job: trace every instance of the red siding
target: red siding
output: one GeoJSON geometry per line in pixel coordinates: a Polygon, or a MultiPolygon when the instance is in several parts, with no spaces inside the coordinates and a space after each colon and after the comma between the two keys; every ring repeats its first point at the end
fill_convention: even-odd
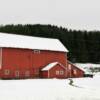
{"type": "Polygon", "coordinates": [[[68,62],[67,67],[68,73],[68,77],[83,77],[84,75],[84,71],[80,69],[76,66],[68,62]],[[71,69],[69,69],[69,64],[71,67],[71,69]]]}
{"type": "Polygon", "coordinates": [[[48,71],[42,71],[41,73],[41,77],[44,78],[48,78],[48,71]]]}
{"type": "Polygon", "coordinates": [[[59,62],[65,65],[66,63],[66,53],[61,52],[47,51],[41,51],[41,53],[39,54],[33,54],[32,57],[33,62],[33,66],[37,68],[38,66],[38,68],[42,68],[49,64],[50,63],[55,62],[59,62]]]}
{"type": "Polygon", "coordinates": [[[45,78],[66,78],[66,72],[65,67],[64,69],[61,65],[57,64],[57,65],[50,69],[51,70],[46,71],[42,71],[42,77],[45,78]],[[64,72],[61,76],[60,72],[59,74],[56,74],[56,71],[60,71],[58,72],[63,71],[64,72]]]}
{"type": "Polygon", "coordinates": [[[2,53],[3,57],[2,64],[3,62],[2,68],[0,72],[2,74],[0,74],[1,76],[0,77],[4,77],[4,78],[6,77],[11,78],[15,78],[15,71],[19,71],[19,78],[25,78],[25,73],[26,71],[30,71],[30,77],[39,77],[40,75],[39,70],[40,72],[40,69],[44,67],[48,64],[56,61],[62,63],[62,64],[66,64],[66,53],[62,52],[51,51],[47,51],[41,50],[40,53],[34,53],[34,50],[27,49],[23,49],[9,48],[3,48],[2,53]],[[10,74],[9,75],[5,75],[4,73],[4,69],[5,71],[6,69],[10,70],[10,74]]]}
{"type": "Polygon", "coordinates": [[[51,69],[50,69],[49,73],[49,77],[52,78],[56,77],[57,78],[75,77],[83,77],[84,72],[83,71],[79,69],[75,66],[67,61],[66,63],[67,57],[67,56],[65,52],[59,52],[53,51],[41,50],[40,53],[36,53],[36,51],[34,54],[34,50],[26,49],[9,48],[2,48],[2,68],[0,70],[0,77],[2,78],[36,78],[43,77],[48,78],[48,71],[45,71],[41,72],[41,69],[45,67],[47,65],[53,62],[58,62],[62,64],[64,67],[65,65],[67,70],[66,70],[59,65],[59,64],[51,69]],[[56,75],[56,70],[63,70],[64,72],[64,74],[62,75],[56,75]],[[5,75],[5,70],[10,70],[9,75],[5,75]],[[19,75],[20,76],[16,77],[16,71],[20,72],[19,73],[19,75]],[[68,67],[69,63],[71,65],[71,69],[70,71],[68,67]],[[27,76],[26,73],[28,70],[29,74],[27,76]],[[75,72],[74,70],[76,70],[76,74],[75,72]]]}
{"type": "Polygon", "coordinates": [[[83,77],[84,73],[83,71],[79,69],[75,66],[74,65],[69,63],[70,64],[67,64],[71,66],[71,68],[70,70],[67,65],[67,68],[66,69],[64,68],[59,64],[58,64],[48,71],[43,71],[42,74],[44,78],[71,78],[69,77],[73,78],[78,77],[83,77]],[[63,70],[64,72],[64,74],[62,75],[58,74],[60,75],[56,75],[56,71],[60,71],[63,70]],[[49,76],[48,77],[48,75],[49,75],[49,76]]]}
{"type": "Polygon", "coordinates": [[[59,78],[66,78],[66,70],[58,64],[56,66],[49,70],[49,77],[52,78],[56,78],[54,77],[59,78]],[[65,73],[62,75],[59,73],[57,76],[56,71],[60,71],[58,72],[63,71],[65,73]]]}

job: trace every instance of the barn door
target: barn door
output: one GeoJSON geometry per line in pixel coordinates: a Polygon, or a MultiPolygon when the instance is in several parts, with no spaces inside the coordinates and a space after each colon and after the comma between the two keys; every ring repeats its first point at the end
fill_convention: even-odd
{"type": "Polygon", "coordinates": [[[34,74],[37,79],[39,76],[39,69],[37,68],[35,69],[34,70],[34,74]]]}
{"type": "Polygon", "coordinates": [[[15,77],[18,78],[19,78],[19,71],[15,71],[15,77]]]}

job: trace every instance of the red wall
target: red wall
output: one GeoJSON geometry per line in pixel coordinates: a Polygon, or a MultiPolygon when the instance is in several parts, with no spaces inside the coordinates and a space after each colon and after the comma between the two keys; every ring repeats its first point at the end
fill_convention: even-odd
{"type": "Polygon", "coordinates": [[[83,77],[84,75],[84,71],[83,71],[76,66],[68,62],[67,65],[68,74],[67,77],[74,77],[72,78],[77,77],[83,77]],[[69,69],[69,64],[71,67],[71,69],[69,69]]]}
{"type": "Polygon", "coordinates": [[[83,77],[84,73],[83,71],[79,69],[75,66],[67,61],[67,57],[66,53],[62,52],[51,51],[41,50],[40,53],[36,53],[36,51],[34,54],[34,50],[27,49],[23,49],[7,48],[3,48],[2,51],[2,68],[0,70],[0,77],[3,78],[16,78],[15,74],[16,71],[19,71],[19,76],[17,78],[38,78],[43,76],[44,77],[48,77],[48,74],[46,71],[41,74],[40,70],[47,65],[53,62],[58,62],[65,66],[66,66],[67,71],[66,71],[60,66],[58,65],[54,67],[50,70],[50,75],[49,77],[51,78],[55,77],[59,78],[74,77],[83,77]],[[59,69],[63,69],[65,72],[65,74],[61,76],[60,74],[60,76],[55,74],[56,69],[57,70],[61,70],[59,69]],[[10,70],[10,71],[9,75],[5,75],[5,70],[10,70]],[[25,72],[28,71],[29,71],[30,75],[29,76],[25,76],[25,72]],[[69,63],[71,66],[71,72],[68,67],[69,63]],[[75,69],[77,73],[75,75],[74,71],[75,69]]]}
{"type": "Polygon", "coordinates": [[[42,71],[40,72],[41,74],[41,78],[48,78],[48,71],[42,71]]]}
{"type": "Polygon", "coordinates": [[[66,59],[66,53],[62,52],[46,51],[41,51],[41,53],[39,54],[33,54],[32,58],[34,66],[33,64],[33,66],[37,68],[42,68],[49,64],[50,63],[55,62],[59,62],[65,65],[66,65],[66,61],[67,57],[66,59]],[[38,64],[37,62],[38,59],[38,64]]]}
{"type": "Polygon", "coordinates": [[[69,63],[68,65],[72,65],[71,66],[71,68],[70,70],[67,65],[67,67],[66,69],[62,68],[61,65],[58,64],[48,71],[42,71],[41,74],[42,72],[41,76],[44,78],[70,78],[70,77],[73,78],[78,77],[76,78],[80,77],[83,77],[84,73],[84,72],[72,64],[69,63]],[[64,74],[62,75],[56,75],[56,71],[60,71],[63,70],[64,72],[64,74]],[[49,73],[49,77],[48,77],[48,73],[49,73]]]}
{"type": "Polygon", "coordinates": [[[60,67],[62,66],[58,64],[52,68],[48,71],[43,71],[42,74],[43,78],[66,78],[66,70],[62,67],[60,67]],[[65,73],[62,75],[58,74],[57,76],[56,71],[60,71],[58,72],[63,71],[65,73]],[[49,74],[49,75],[48,76],[48,74],[49,74]]]}
{"type": "Polygon", "coordinates": [[[34,53],[34,50],[26,49],[22,49],[8,48],[4,48],[3,47],[2,52],[3,57],[2,62],[3,60],[2,65],[2,69],[0,71],[0,77],[7,78],[5,77],[10,78],[15,78],[15,71],[19,71],[20,78],[25,78],[25,73],[26,71],[30,71],[30,78],[39,77],[39,69],[40,69],[44,67],[50,63],[57,61],[58,62],[63,63],[61,64],[66,65],[66,53],[62,52],[49,51],[45,51],[41,50],[40,53],[34,53]],[[10,74],[9,75],[5,75],[4,72],[5,69],[9,69],[10,70],[10,74]]]}

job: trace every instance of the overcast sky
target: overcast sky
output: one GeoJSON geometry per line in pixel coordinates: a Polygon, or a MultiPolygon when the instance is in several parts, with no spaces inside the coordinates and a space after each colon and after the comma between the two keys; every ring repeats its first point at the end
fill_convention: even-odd
{"type": "Polygon", "coordinates": [[[100,30],[100,0],[0,0],[0,24],[52,24],[56,25],[70,28],[75,29],[79,29],[96,30],[100,30]]]}

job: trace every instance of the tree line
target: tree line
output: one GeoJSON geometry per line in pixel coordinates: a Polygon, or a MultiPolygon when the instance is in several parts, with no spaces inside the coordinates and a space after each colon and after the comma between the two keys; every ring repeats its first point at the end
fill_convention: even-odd
{"type": "Polygon", "coordinates": [[[43,25],[37,24],[33,25],[29,24],[25,25],[17,24],[19,25],[1,25],[0,28],[0,32],[4,32],[9,33],[25,35],[41,37],[54,38],[56,38],[60,40],[69,51],[68,55],[68,59],[73,62],[80,62],[84,63],[88,62],[95,63],[100,63],[100,31],[90,31],[82,30],[84,31],[78,30],[74,30],[61,27],[59,27],[52,25],[43,25]]]}

